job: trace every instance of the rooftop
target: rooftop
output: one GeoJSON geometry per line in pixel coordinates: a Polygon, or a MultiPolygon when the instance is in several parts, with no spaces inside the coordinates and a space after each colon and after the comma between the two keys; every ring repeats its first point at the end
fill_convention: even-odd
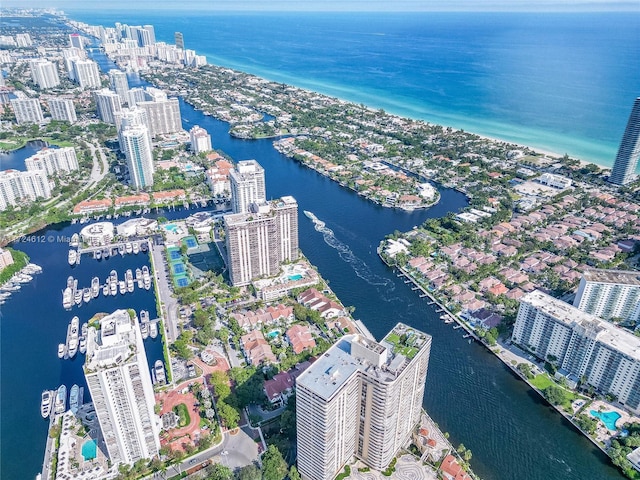
{"type": "Polygon", "coordinates": [[[572,328],[582,328],[585,334],[635,360],[640,361],[640,338],[627,331],[597,317],[591,314],[582,311],[567,303],[546,294],[538,290],[534,290],[521,298],[521,302],[529,304],[545,314],[572,328]]]}
{"type": "Polygon", "coordinates": [[[609,270],[603,269],[594,269],[592,270],[586,270],[583,272],[583,276],[586,281],[600,283],[621,284],[637,286],[640,286],[640,272],[636,271],[609,270]]]}
{"type": "Polygon", "coordinates": [[[133,354],[137,353],[137,340],[136,335],[138,331],[134,321],[127,310],[116,310],[115,312],[102,318],[100,321],[101,328],[98,332],[93,328],[89,328],[89,338],[87,344],[87,349],[85,363],[85,368],[91,370],[95,370],[99,368],[109,368],[115,366],[124,362],[133,354]]]}
{"type": "MultiPolygon", "coordinates": [[[[323,399],[328,400],[339,391],[344,384],[360,372],[365,375],[375,377],[377,382],[390,383],[397,378],[411,360],[399,351],[395,352],[396,348],[385,339],[380,343],[370,340],[359,334],[343,336],[326,352],[314,362],[312,366],[303,372],[297,380],[297,384],[312,391],[323,399]]],[[[412,358],[423,348],[428,347],[428,335],[399,323],[386,338],[395,333],[399,337],[403,332],[411,330],[417,338],[422,339],[422,344],[416,346],[412,358]]]]}

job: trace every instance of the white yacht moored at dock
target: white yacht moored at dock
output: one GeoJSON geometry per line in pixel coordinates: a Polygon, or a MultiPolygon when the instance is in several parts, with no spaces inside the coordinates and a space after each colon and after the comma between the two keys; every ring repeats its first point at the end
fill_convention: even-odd
{"type": "Polygon", "coordinates": [[[68,261],[69,265],[75,265],[77,261],[77,251],[73,249],[70,249],[68,253],[68,261]]]}
{"type": "Polygon", "coordinates": [[[46,419],[50,415],[54,401],[54,397],[55,393],[50,390],[43,390],[41,397],[41,416],[46,419]]]}
{"type": "Polygon", "coordinates": [[[66,404],[67,390],[65,385],[61,385],[57,390],[55,399],[54,410],[55,413],[58,414],[64,413],[66,410],[66,404]]]}

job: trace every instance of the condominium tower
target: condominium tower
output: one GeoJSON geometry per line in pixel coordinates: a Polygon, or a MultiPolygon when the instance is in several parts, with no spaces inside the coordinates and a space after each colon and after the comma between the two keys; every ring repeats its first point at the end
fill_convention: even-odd
{"type": "Polygon", "coordinates": [[[118,310],[100,320],[100,329],[89,328],[84,371],[86,379],[109,458],[115,466],[122,463],[131,465],[141,459],[151,458],[158,455],[160,449],[158,420],[154,412],[154,393],[146,355],[137,319],[132,318],[128,310],[118,310]]]}
{"type": "Polygon", "coordinates": [[[53,175],[57,173],[68,173],[77,170],[79,167],[76,152],[73,147],[65,147],[63,148],[43,148],[35,154],[25,159],[25,164],[27,171],[44,170],[47,175],[53,175]]]}
{"type": "Polygon", "coordinates": [[[60,84],[60,80],[58,74],[57,67],[54,63],[41,59],[30,61],[31,74],[33,82],[37,84],[39,88],[44,89],[52,88],[60,84]]]}
{"type": "Polygon", "coordinates": [[[117,93],[120,99],[120,103],[123,104],[127,103],[128,99],[127,93],[129,89],[129,86],[127,76],[125,72],[118,69],[109,69],[110,86],[113,91],[117,93]]]}
{"type": "Polygon", "coordinates": [[[38,98],[17,98],[15,99],[11,99],[11,104],[18,124],[29,123],[40,123],[44,121],[43,113],[38,98]]]}
{"type": "Polygon", "coordinates": [[[142,188],[153,185],[153,176],[154,170],[152,150],[147,127],[143,126],[136,126],[132,127],[128,127],[120,132],[119,136],[121,145],[121,149],[125,154],[129,171],[130,179],[130,183],[137,188],[142,188]]]}
{"type": "Polygon", "coordinates": [[[593,387],[603,394],[611,393],[616,396],[619,402],[635,412],[640,414],[640,338],[627,331],[588,313],[583,312],[568,304],[536,290],[522,297],[512,336],[513,341],[541,359],[553,362],[569,376],[593,387]]]}
{"type": "Polygon", "coordinates": [[[402,447],[406,445],[420,417],[431,344],[431,336],[399,323],[380,343],[359,334],[345,335],[296,379],[296,409],[298,469],[304,480],[332,480],[349,460],[356,457],[375,470],[384,470],[402,447]]]}
{"type": "Polygon", "coordinates": [[[39,198],[47,199],[51,197],[50,185],[46,176],[46,172],[42,170],[28,171],[6,170],[0,172],[0,211],[4,210],[10,205],[15,205],[24,200],[33,201],[39,198]]]}
{"type": "Polygon", "coordinates": [[[232,200],[232,211],[235,213],[246,213],[252,203],[262,203],[266,200],[265,177],[264,170],[257,161],[253,160],[238,161],[236,168],[230,172],[230,180],[232,200]]]}
{"type": "Polygon", "coordinates": [[[292,196],[285,196],[278,200],[251,205],[248,212],[228,215],[224,217],[226,244],[229,260],[229,269],[231,282],[234,286],[247,285],[254,279],[261,276],[271,276],[277,274],[282,262],[296,260],[298,256],[298,231],[297,202],[292,196]]]}
{"type": "Polygon", "coordinates": [[[182,124],[178,98],[167,98],[167,95],[161,90],[154,88],[146,88],[145,95],[147,100],[143,101],[136,101],[137,106],[145,110],[148,119],[150,131],[152,137],[162,134],[174,133],[182,131],[182,124]]]}
{"type": "Polygon", "coordinates": [[[72,78],[84,89],[89,88],[101,88],[101,79],[97,64],[93,60],[77,59],[72,59],[71,62],[73,70],[72,78]]]}
{"type": "Polygon", "coordinates": [[[635,173],[640,155],[640,96],[635,101],[623,135],[609,180],[612,183],[619,185],[625,185],[631,182],[635,177],[635,173]]]}
{"type": "Polygon", "coordinates": [[[191,151],[196,155],[202,152],[207,152],[212,150],[211,137],[204,128],[195,125],[189,132],[190,133],[191,151]]]}
{"type": "Polygon", "coordinates": [[[69,99],[59,98],[53,98],[48,101],[49,110],[51,114],[52,120],[65,121],[70,123],[74,123],[77,121],[77,117],[73,100],[69,99]]]}
{"type": "Polygon", "coordinates": [[[597,269],[584,271],[573,305],[580,310],[604,319],[609,320],[616,318],[626,321],[636,323],[640,320],[640,272],[597,269]]]}
{"type": "Polygon", "coordinates": [[[120,97],[113,91],[105,88],[94,92],[94,98],[96,103],[97,113],[98,117],[105,123],[114,124],[116,123],[115,119],[117,114],[121,111],[120,97]]]}

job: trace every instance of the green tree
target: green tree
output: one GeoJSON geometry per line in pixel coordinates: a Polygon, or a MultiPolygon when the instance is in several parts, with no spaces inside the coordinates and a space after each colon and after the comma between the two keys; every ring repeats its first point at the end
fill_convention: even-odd
{"type": "Polygon", "coordinates": [[[289,470],[289,475],[288,473],[289,480],[301,480],[301,477],[295,465],[294,466],[293,464],[289,470]]]}
{"type": "Polygon", "coordinates": [[[221,464],[215,464],[207,468],[207,480],[230,480],[233,478],[233,474],[230,468],[221,464]]]}
{"type": "Polygon", "coordinates": [[[238,411],[233,407],[225,402],[219,401],[217,404],[218,415],[227,428],[232,429],[236,428],[240,419],[240,415],[238,411]]]}
{"type": "Polygon", "coordinates": [[[543,390],[543,394],[546,399],[553,405],[561,405],[569,401],[570,397],[568,392],[562,388],[555,385],[551,385],[543,390]]]}
{"type": "Polygon", "coordinates": [[[262,476],[260,469],[256,465],[252,463],[243,467],[237,472],[236,476],[237,480],[261,480],[262,476]]]}
{"type": "Polygon", "coordinates": [[[288,473],[287,464],[283,458],[279,449],[274,445],[269,445],[263,456],[262,463],[262,476],[263,480],[283,480],[288,473]]]}

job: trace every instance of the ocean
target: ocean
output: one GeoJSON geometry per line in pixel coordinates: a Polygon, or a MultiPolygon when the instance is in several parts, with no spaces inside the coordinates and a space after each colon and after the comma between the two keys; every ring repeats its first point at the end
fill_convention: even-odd
{"type": "Polygon", "coordinates": [[[461,129],[611,166],[635,97],[640,96],[640,13],[525,14],[517,13],[238,13],[192,12],[186,11],[68,12],[70,18],[111,27],[117,21],[133,25],[154,24],[157,40],[174,43],[174,31],[184,32],[185,46],[207,56],[210,63],[226,66],[406,116],[461,129]]]}

